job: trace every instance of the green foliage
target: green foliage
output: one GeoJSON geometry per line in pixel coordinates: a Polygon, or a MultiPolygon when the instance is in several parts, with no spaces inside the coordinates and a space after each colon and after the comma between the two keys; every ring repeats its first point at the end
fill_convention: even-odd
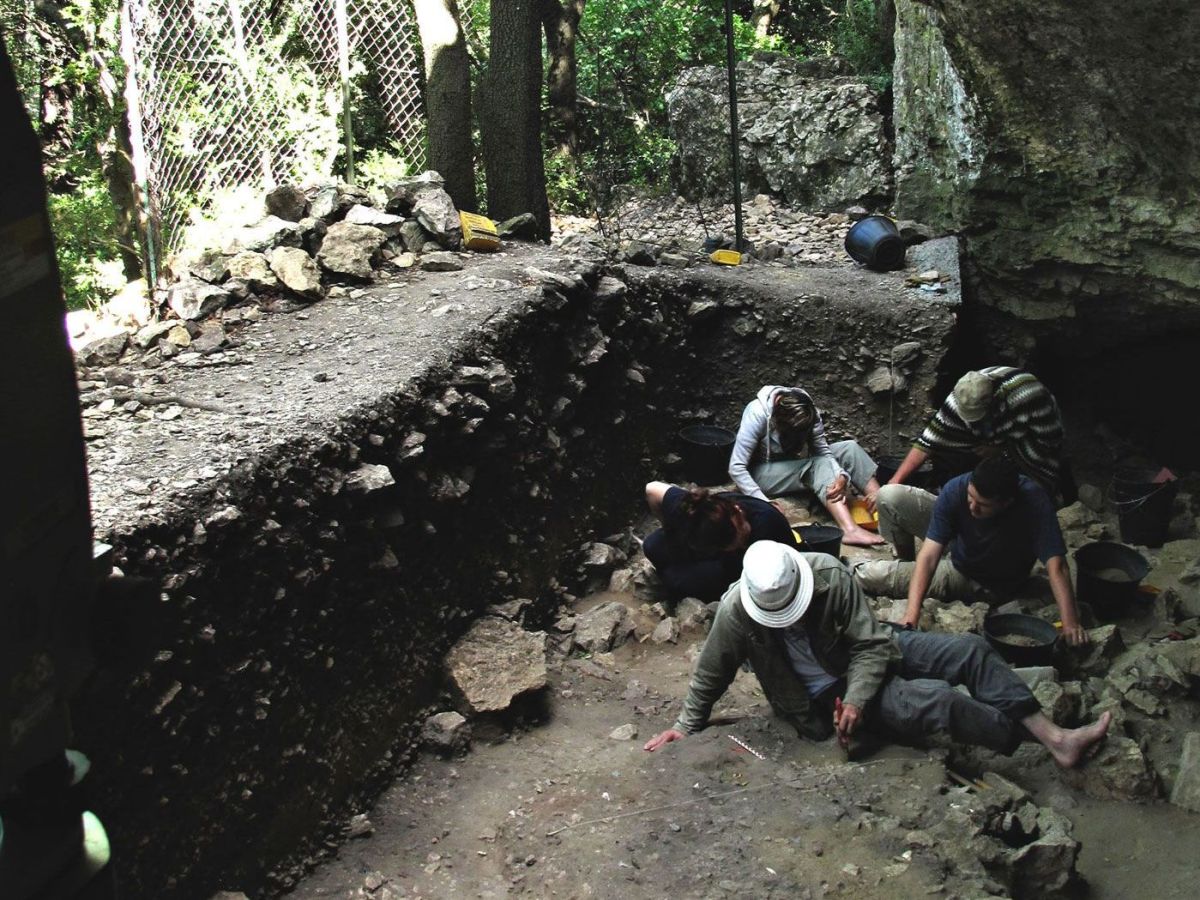
{"type": "Polygon", "coordinates": [[[115,293],[125,284],[115,232],[114,210],[106,188],[98,173],[92,172],[80,176],[76,189],[70,194],[49,195],[49,213],[57,249],[57,257],[68,308],[75,309],[98,305],[115,293]]]}
{"type": "MultiPolygon", "coordinates": [[[[724,8],[723,0],[588,0],[580,27],[580,41],[577,49],[582,143],[575,167],[550,155],[548,162],[548,186],[552,204],[557,209],[580,209],[583,195],[602,202],[606,191],[616,184],[629,183],[645,188],[665,187],[674,146],[668,134],[664,90],[684,69],[699,65],[725,65],[724,8]]],[[[878,0],[793,0],[786,2],[766,35],[759,36],[748,19],[752,3],[735,2],[734,31],[735,56],[741,60],[760,50],[806,58],[837,55],[846,59],[857,73],[883,88],[890,81],[889,38],[879,29],[878,0]]]]}
{"type": "Polygon", "coordinates": [[[836,18],[832,37],[835,54],[846,59],[858,74],[876,80],[876,88],[882,88],[891,78],[888,40],[879,27],[878,14],[878,0],[848,0],[841,15],[836,18]]]}
{"type": "Polygon", "coordinates": [[[413,174],[413,166],[392,143],[388,142],[381,146],[371,148],[356,163],[356,179],[359,186],[367,190],[379,201],[386,199],[386,192],[402,178],[413,174]]]}

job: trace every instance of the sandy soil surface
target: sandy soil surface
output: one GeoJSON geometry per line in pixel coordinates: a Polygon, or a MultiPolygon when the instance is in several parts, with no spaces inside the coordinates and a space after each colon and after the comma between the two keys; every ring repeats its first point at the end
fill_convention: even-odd
{"type": "MultiPolygon", "coordinates": [[[[821,897],[898,898],[961,895],[937,848],[923,846],[922,829],[978,797],[946,776],[945,752],[888,747],[863,764],[848,763],[833,741],[811,745],[772,717],[753,676],[742,672],[716,712],[719,725],[651,754],[641,748],[645,740],[671,724],[684,691],[697,636],[676,646],[631,642],[613,654],[566,660],[552,684],[543,720],[519,729],[498,744],[479,743],[467,757],[448,761],[426,756],[367,813],[375,832],[345,845],[296,889],[295,898],[404,897],[821,897]],[[609,733],[627,723],[637,727],[635,740],[613,740],[609,733]],[[736,736],[766,758],[759,760],[730,739],[736,736]]],[[[1079,867],[1096,898],[1193,896],[1193,852],[1200,830],[1196,817],[1162,804],[1146,806],[1088,800],[1063,785],[1043,750],[1031,746],[1020,753],[1020,782],[1040,805],[1052,805],[1072,818],[1083,847],[1079,867]]]]}

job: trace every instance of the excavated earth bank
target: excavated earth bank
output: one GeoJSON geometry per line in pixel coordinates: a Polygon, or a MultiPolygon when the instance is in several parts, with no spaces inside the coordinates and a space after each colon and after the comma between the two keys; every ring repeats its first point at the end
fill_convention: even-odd
{"type": "Polygon", "coordinates": [[[97,536],[113,545],[118,567],[163,585],[152,661],[133,663],[133,672],[100,671],[76,703],[76,737],[94,759],[95,806],[113,832],[124,889],[132,897],[203,897],[233,885],[254,895],[294,883],[296,858],[344,839],[341,822],[377,794],[388,776],[413,758],[414,734],[442,688],[444,652],[484,608],[516,599],[532,600],[527,627],[553,621],[565,593],[555,580],[581,542],[623,527],[647,477],[680,477],[659,467],[681,423],[710,420],[735,428],[741,406],[763,382],[804,383],[817,392],[832,433],[851,431],[872,450],[899,447],[921,419],[953,326],[954,309],[904,286],[903,273],[879,275],[852,268],[620,269],[603,274],[597,264],[543,249],[519,249],[469,262],[465,272],[413,275],[315,304],[302,313],[272,313],[230,329],[233,346],[220,353],[81,372],[97,536]],[[869,390],[897,346],[894,395],[869,390]]]}

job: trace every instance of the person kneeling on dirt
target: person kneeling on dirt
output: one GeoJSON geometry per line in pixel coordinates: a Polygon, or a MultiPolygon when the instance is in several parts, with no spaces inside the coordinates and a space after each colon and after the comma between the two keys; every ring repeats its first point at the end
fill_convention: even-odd
{"type": "Polygon", "coordinates": [[[851,484],[873,505],[879,485],[874,476],[876,465],[856,441],[850,440],[829,444],[825,436],[822,419],[809,394],[799,387],[764,386],[744,410],[729,466],[729,474],[740,492],[761,500],[811,489],[821,500],[843,533],[842,544],[865,546],[882,543],[882,538],[856,525],[847,501],[851,484]]]}
{"type": "Polygon", "coordinates": [[[653,514],[662,521],[664,527],[648,535],[643,544],[643,551],[674,598],[692,597],[708,602],[717,600],[731,583],[741,576],[743,554],[755,541],[772,540],[794,545],[794,537],[785,516],[769,502],[733,493],[712,493],[703,489],[686,490],[657,480],[646,485],[646,500],[653,514]]]}
{"type": "Polygon", "coordinates": [[[866,593],[874,596],[907,597],[908,605],[899,625],[916,628],[925,596],[948,601],[1002,603],[1026,582],[1036,558],[1045,564],[1067,642],[1074,645],[1087,643],[1087,633],[1081,625],[1067,564],[1065,543],[1051,500],[1038,484],[1023,475],[1006,459],[995,457],[981,461],[972,472],[949,480],[937,497],[916,487],[886,484],[877,495],[881,534],[893,545],[899,560],[872,560],[855,565],[854,574],[866,593]],[[920,552],[914,555],[915,538],[923,539],[920,552]]]}
{"type": "Polygon", "coordinates": [[[963,375],[917,439],[888,484],[902,484],[932,454],[955,475],[968,471],[979,457],[1003,455],[1012,460],[1022,473],[1038,482],[1053,499],[1060,494],[1066,504],[1072,503],[1077,497],[1077,488],[1063,457],[1063,424],[1057,403],[1052,393],[1032,374],[1013,367],[991,366],[963,375]]]}
{"type": "Polygon", "coordinates": [[[835,559],[823,554],[809,554],[765,540],[746,551],[742,578],[725,593],[692,676],[682,713],[674,726],[645,743],[647,752],[704,729],[716,701],[724,694],[742,663],[748,660],[776,714],[790,721],[802,735],[820,741],[835,732],[844,747],[861,728],[878,735],[918,744],[931,734],[946,733],[955,741],[980,745],[1002,753],[1012,753],[1023,740],[1033,738],[1045,745],[1059,766],[1071,767],[1081,760],[1085,751],[1105,735],[1111,719],[1109,712],[1088,727],[1063,729],[1046,717],[1028,687],[983,639],[974,635],[944,635],[897,629],[877,622],[854,578],[835,559]],[[970,696],[953,688],[965,684],[970,696]]]}

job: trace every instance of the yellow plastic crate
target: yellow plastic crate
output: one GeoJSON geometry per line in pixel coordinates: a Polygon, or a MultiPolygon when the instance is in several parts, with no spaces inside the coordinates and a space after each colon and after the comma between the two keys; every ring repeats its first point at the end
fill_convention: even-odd
{"type": "Polygon", "coordinates": [[[492,251],[497,249],[500,243],[495,223],[486,217],[467,212],[460,212],[460,219],[462,230],[464,246],[468,249],[476,251],[492,251]]]}
{"type": "Polygon", "coordinates": [[[710,258],[712,262],[720,265],[735,266],[741,263],[741,255],[738,251],[723,249],[718,249],[711,254],[710,258]]]}

